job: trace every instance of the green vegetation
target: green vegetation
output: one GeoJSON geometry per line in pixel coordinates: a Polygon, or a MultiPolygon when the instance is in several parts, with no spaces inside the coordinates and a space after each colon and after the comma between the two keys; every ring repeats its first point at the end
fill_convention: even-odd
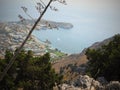
{"type": "MultiPolygon", "coordinates": [[[[54,69],[52,69],[50,61],[50,57],[49,53],[47,53],[44,55],[40,57],[33,57],[33,52],[31,51],[26,52],[23,50],[22,50],[19,55],[16,59],[15,62],[10,69],[7,74],[4,78],[0,83],[0,90],[17,90],[18,88],[22,88],[24,90],[53,90],[53,85],[54,87],[56,82],[56,84],[60,84],[62,79],[62,76],[59,75],[55,73],[54,69]]],[[[13,53],[9,51],[6,51],[5,59],[0,59],[0,73],[1,75],[4,69],[7,65],[10,59],[13,55],[13,53]]]]}
{"type": "Polygon", "coordinates": [[[102,76],[104,76],[108,81],[115,80],[120,81],[120,35],[115,35],[112,41],[107,45],[102,46],[101,48],[96,50],[94,49],[90,50],[92,49],[88,49],[86,53],[87,56],[89,60],[88,65],[88,72],[92,77],[96,78],[102,76]]]}
{"type": "Polygon", "coordinates": [[[50,49],[50,47],[45,47],[47,48],[47,52],[52,53],[54,56],[50,59],[53,59],[51,61],[57,60],[65,56],[66,56],[68,55],[62,52],[56,48],[57,49],[50,49]]]}

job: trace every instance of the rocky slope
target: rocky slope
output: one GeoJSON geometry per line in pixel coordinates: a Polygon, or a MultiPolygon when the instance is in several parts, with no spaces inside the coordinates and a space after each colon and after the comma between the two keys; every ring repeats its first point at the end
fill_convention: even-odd
{"type": "Polygon", "coordinates": [[[72,65],[76,64],[78,66],[84,64],[88,61],[86,55],[84,54],[79,53],[81,54],[73,54],[65,57],[59,60],[54,61],[53,66],[53,67],[55,70],[55,71],[59,73],[60,72],[60,68],[66,68],[70,65],[72,64],[72,65]]]}
{"type": "Polygon", "coordinates": [[[59,89],[58,88],[58,87],[54,87],[54,90],[115,90],[120,90],[120,82],[116,81],[111,81],[110,83],[106,82],[107,81],[102,78],[99,78],[99,80],[95,80],[92,78],[86,75],[79,75],[78,78],[77,78],[73,81],[69,83],[65,84],[67,83],[64,83],[60,85],[59,85],[59,89]]]}

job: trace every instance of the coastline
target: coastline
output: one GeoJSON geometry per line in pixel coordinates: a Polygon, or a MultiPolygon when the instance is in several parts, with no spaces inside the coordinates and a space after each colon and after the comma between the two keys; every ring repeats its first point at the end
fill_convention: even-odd
{"type": "MultiPolygon", "coordinates": [[[[0,57],[3,57],[5,54],[5,52],[8,48],[8,50],[15,51],[21,44],[29,32],[30,28],[32,27],[32,23],[34,22],[30,21],[32,22],[27,21],[23,23],[27,23],[25,24],[24,24],[18,21],[19,22],[0,22],[0,42],[1,40],[0,49],[0,57]]],[[[57,49],[53,48],[51,48],[49,44],[50,44],[49,40],[47,40],[47,42],[40,41],[38,38],[33,35],[31,35],[31,36],[25,45],[24,48],[27,52],[27,50],[31,50],[33,51],[35,56],[37,56],[45,54],[47,52],[49,52],[50,53],[52,58],[57,58],[68,55],[62,52],[57,49]]],[[[47,26],[44,27],[48,28],[47,26]]],[[[55,23],[56,25],[56,22],[55,23]]]]}

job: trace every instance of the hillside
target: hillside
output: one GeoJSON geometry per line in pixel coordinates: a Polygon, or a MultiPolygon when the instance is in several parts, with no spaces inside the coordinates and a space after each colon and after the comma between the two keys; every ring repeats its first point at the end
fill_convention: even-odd
{"type": "Polygon", "coordinates": [[[66,67],[71,64],[75,65],[73,64],[76,64],[79,68],[79,66],[84,64],[88,61],[86,56],[85,53],[88,48],[93,49],[97,49],[104,45],[108,44],[113,38],[114,37],[111,37],[109,38],[99,42],[97,42],[93,44],[89,47],[84,49],[81,53],[77,54],[72,54],[55,62],[53,64],[53,68],[55,68],[56,72],[59,72],[61,67],[66,67]]]}
{"type": "Polygon", "coordinates": [[[112,37],[107,39],[106,39],[100,42],[97,42],[93,44],[89,47],[84,49],[81,53],[77,54],[72,54],[57,61],[53,63],[53,68],[55,68],[56,72],[59,72],[61,67],[65,67],[69,65],[70,64],[77,64],[77,66],[79,66],[86,63],[88,61],[86,56],[85,53],[88,48],[93,49],[97,49],[104,45],[108,44],[113,38],[112,37]]]}
{"type": "Polygon", "coordinates": [[[93,43],[92,45],[87,48],[84,49],[81,53],[81,54],[85,54],[85,53],[88,48],[91,49],[97,49],[102,47],[100,46],[106,45],[111,41],[112,41],[114,36],[109,38],[108,38],[102,41],[93,43]]]}
{"type": "MultiPolygon", "coordinates": [[[[53,67],[57,70],[55,71],[63,75],[63,79],[64,83],[60,86],[61,88],[61,90],[120,90],[119,74],[119,70],[115,70],[119,68],[119,60],[120,56],[118,51],[117,53],[117,49],[119,52],[120,47],[119,49],[120,39],[120,35],[118,34],[113,37],[106,39],[103,41],[95,43],[91,46],[85,49],[79,54],[77,54],[71,55],[63,59],[58,61],[58,62],[53,64],[53,67]],[[100,71],[98,72],[99,68],[102,71],[106,70],[105,72],[109,73],[107,77],[104,77],[107,75],[102,75],[102,77],[100,72],[100,75],[96,79],[94,76],[96,75],[96,73],[95,72],[91,78],[91,76],[88,76],[88,73],[91,73],[87,71],[87,75],[86,74],[86,68],[89,69],[91,68],[93,70],[90,72],[94,72],[98,67],[97,74],[98,74],[100,71]],[[91,55],[91,57],[89,56],[90,57],[89,60],[91,60],[92,56],[94,61],[95,62],[91,61],[88,63],[86,62],[88,61],[86,57],[85,53],[88,48],[93,49],[95,49],[93,52],[96,50],[96,52],[99,51],[98,48],[101,50],[103,50],[101,54],[103,55],[103,56],[102,56],[97,53],[90,54],[92,53],[92,52],[88,55],[91,55]],[[112,58],[111,64],[106,63],[107,61],[108,63],[111,58],[108,58],[112,55],[111,54],[110,50],[116,53],[112,54],[113,57],[112,58]],[[104,69],[102,64],[100,63],[106,64],[112,67],[106,68],[104,69]],[[101,62],[103,59],[104,61],[104,57],[106,54],[104,56],[103,53],[107,52],[107,55],[109,56],[106,56],[105,61],[101,62]],[[111,79],[109,82],[108,77],[111,78],[116,78],[118,79],[111,79]],[[91,66],[90,62],[94,64],[93,67],[91,66]],[[104,45],[107,45],[104,47],[100,47],[104,45]],[[117,48],[116,50],[114,49],[117,48]],[[117,60],[118,62],[115,61],[117,60]],[[94,66],[94,71],[93,69],[94,66]],[[115,81],[110,81],[113,80],[115,81]],[[106,47],[106,49],[104,48],[106,47]],[[109,46],[109,50],[108,48],[109,46]],[[107,51],[108,49],[108,53],[107,51]],[[109,52],[110,54],[108,54],[109,52]],[[105,52],[104,50],[105,49],[105,52]],[[96,56],[97,55],[99,56],[96,56]],[[94,58],[95,57],[97,58],[94,58]],[[111,66],[112,65],[114,66],[111,66]],[[111,71],[112,70],[114,71],[111,71]],[[117,76],[118,74],[118,77],[117,76]]],[[[88,53],[89,49],[87,52],[88,53]]],[[[57,90],[59,89],[54,89],[57,90]]]]}

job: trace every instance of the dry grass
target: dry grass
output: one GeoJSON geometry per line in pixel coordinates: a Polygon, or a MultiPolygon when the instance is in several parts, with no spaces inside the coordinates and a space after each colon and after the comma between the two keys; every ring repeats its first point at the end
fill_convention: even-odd
{"type": "Polygon", "coordinates": [[[54,68],[56,72],[59,72],[60,68],[63,67],[64,67],[70,64],[77,64],[78,66],[82,64],[85,64],[87,61],[86,55],[84,53],[83,55],[77,54],[73,54],[75,55],[71,55],[62,59],[57,61],[57,62],[53,64],[53,68],[54,68]]]}

